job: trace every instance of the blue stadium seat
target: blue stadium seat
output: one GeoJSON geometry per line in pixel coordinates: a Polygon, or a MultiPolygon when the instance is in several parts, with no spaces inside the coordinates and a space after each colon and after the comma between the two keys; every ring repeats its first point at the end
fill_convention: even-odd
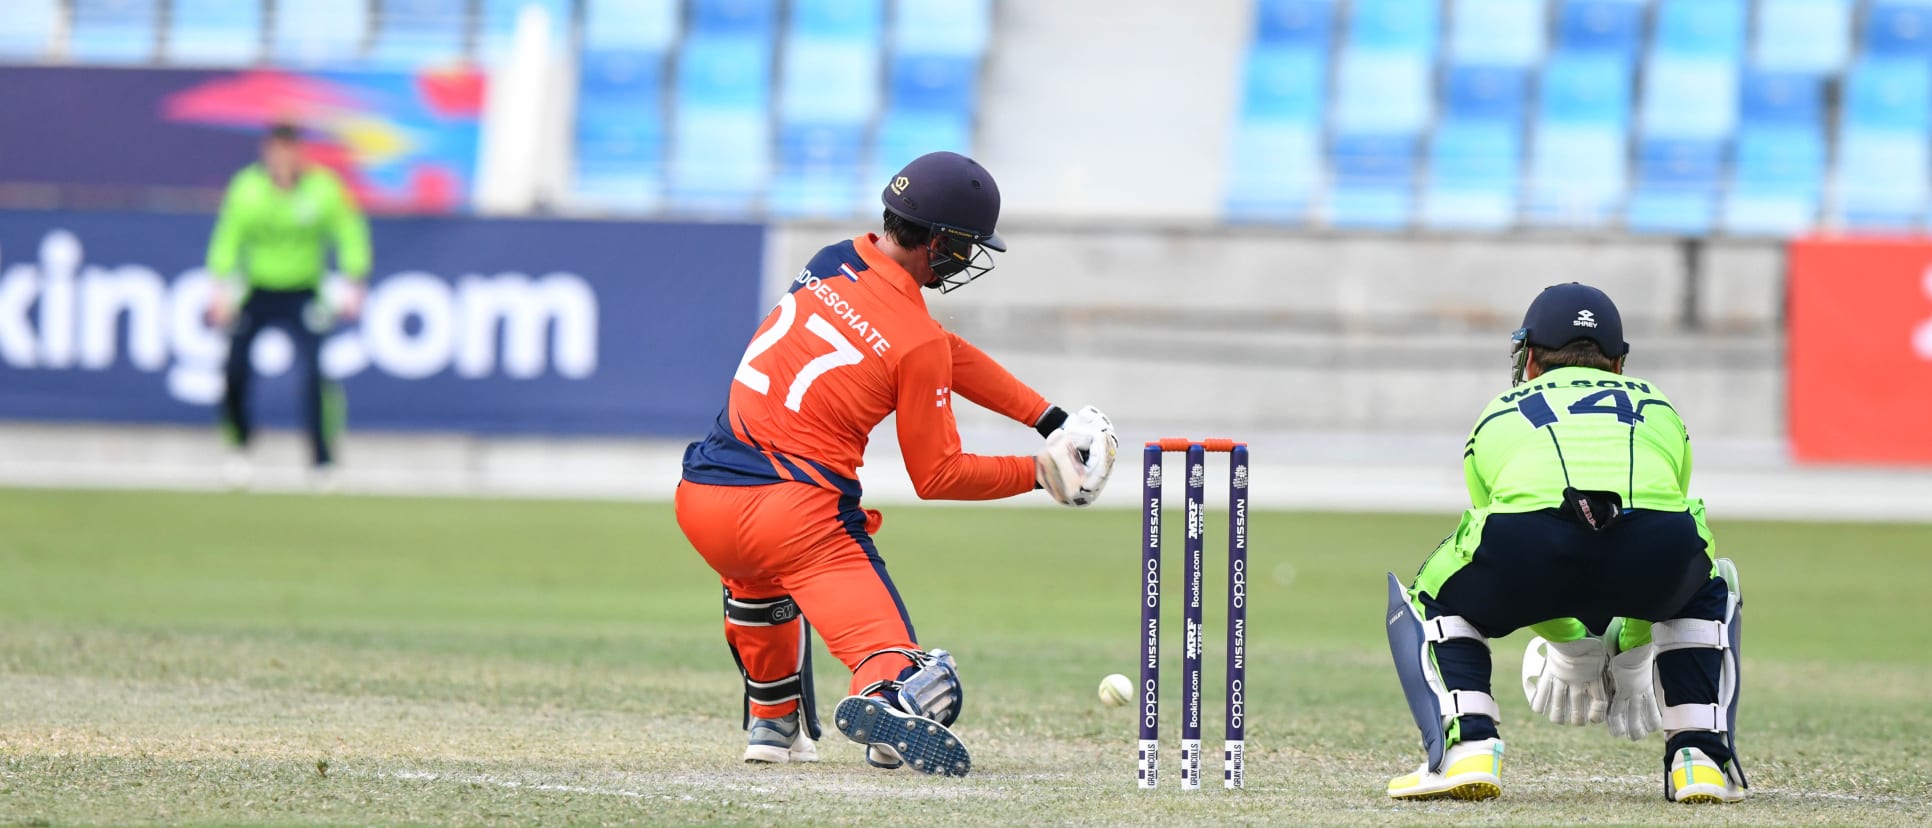
{"type": "Polygon", "coordinates": [[[679,40],[681,29],[680,0],[585,0],[582,36],[583,49],[590,50],[669,52],[679,40]]]}
{"type": "Polygon", "coordinates": [[[779,114],[782,121],[797,123],[868,123],[880,107],[880,63],[877,42],[800,36],[786,37],[779,93],[779,114]]]}
{"type": "Polygon", "coordinates": [[[363,3],[341,3],[334,0],[278,0],[274,16],[270,47],[272,60],[282,63],[307,65],[354,62],[360,57],[364,39],[369,29],[368,6],[363,3]]]}
{"type": "Polygon", "coordinates": [[[1449,121],[1436,128],[1430,145],[1429,172],[1422,199],[1421,224],[1435,229],[1504,230],[1513,223],[1518,210],[1522,159],[1522,140],[1520,123],[1495,120],[1449,121]]]}
{"type": "Polygon", "coordinates": [[[1516,126],[1522,123],[1526,107],[1526,71],[1518,68],[1491,66],[1452,66],[1445,71],[1443,100],[1444,118],[1461,121],[1496,121],[1516,126]]]}
{"type": "Polygon", "coordinates": [[[1817,125],[1783,124],[1755,126],[1747,121],[1736,138],[1732,176],[1724,200],[1722,224],[1727,232],[1743,235],[1793,235],[1816,224],[1825,173],[1825,145],[1817,125]]]}
{"type": "Polygon", "coordinates": [[[1440,0],[1353,0],[1349,7],[1347,42],[1350,48],[1397,52],[1429,56],[1435,53],[1440,31],[1440,0]]]}
{"type": "Polygon", "coordinates": [[[1928,163],[1928,145],[1923,135],[1889,130],[1870,130],[1848,127],[1841,134],[1835,179],[1837,196],[1834,212],[1839,223],[1854,229],[1895,231],[1913,229],[1924,210],[1932,168],[1928,163]]]}
{"type": "Polygon", "coordinates": [[[1311,48],[1257,45],[1250,51],[1245,66],[1241,115],[1244,120],[1279,121],[1313,124],[1320,121],[1327,101],[1326,73],[1328,62],[1324,53],[1311,48]]]}
{"type": "Polygon", "coordinates": [[[1742,83],[1740,94],[1740,114],[1742,121],[1748,124],[1784,124],[1816,128],[1823,118],[1823,82],[1821,78],[1808,74],[1760,71],[1746,74],[1742,83]]]}
{"type": "Polygon", "coordinates": [[[1716,140],[1646,140],[1640,148],[1637,184],[1625,214],[1625,224],[1633,232],[1702,235],[1710,230],[1715,220],[1716,192],[1723,166],[1724,144],[1716,140]]]}
{"type": "Polygon", "coordinates": [[[169,17],[166,58],[171,63],[207,66],[251,64],[261,56],[260,39],[264,20],[262,0],[174,0],[169,17]]]}
{"type": "Polygon", "coordinates": [[[773,51],[769,44],[755,38],[739,36],[706,36],[692,35],[679,53],[676,83],[679,107],[731,108],[762,111],[769,107],[773,51]]]}
{"type": "Polygon", "coordinates": [[[926,112],[900,112],[895,110],[887,112],[880,122],[874,144],[873,160],[865,180],[883,182],[916,157],[929,152],[945,150],[972,156],[972,121],[964,115],[926,112]]]}
{"type": "Polygon", "coordinates": [[[1249,121],[1237,125],[1233,139],[1226,193],[1226,212],[1229,220],[1239,222],[1299,223],[1305,221],[1322,173],[1320,154],[1321,139],[1318,127],[1306,123],[1249,121]]]}
{"type": "Polygon", "coordinates": [[[1752,54],[1754,67],[1762,70],[1796,72],[1824,75],[1836,73],[1844,67],[1850,53],[1851,37],[1852,0],[1760,0],[1757,15],[1757,30],[1752,54]]]}
{"type": "Polygon", "coordinates": [[[1922,59],[1932,55],[1932,0],[1871,0],[1865,19],[1864,38],[1864,53],[1874,57],[1902,57],[1922,59]]]}
{"type": "Polygon", "coordinates": [[[846,39],[878,44],[884,39],[884,0],[792,0],[790,7],[790,32],[795,35],[824,39],[846,39]]]}
{"type": "Polygon", "coordinates": [[[982,55],[992,37],[991,0],[895,0],[890,29],[890,42],[894,53],[982,55]]]}
{"type": "Polygon", "coordinates": [[[144,62],[153,58],[156,46],[158,0],[74,0],[68,46],[70,56],[80,62],[123,63],[144,62]]]}
{"type": "Polygon", "coordinates": [[[1596,226],[1606,224],[1623,198],[1627,187],[1626,131],[1622,126],[1589,125],[1567,125],[1548,123],[1540,124],[1533,134],[1529,173],[1528,218],[1538,224],[1581,226],[1596,226]]]}
{"type": "Polygon", "coordinates": [[[945,55],[901,56],[892,59],[889,66],[891,103],[893,110],[969,116],[977,105],[978,61],[970,56],[945,55]]]}
{"type": "Polygon", "coordinates": [[[864,152],[866,126],[861,124],[832,125],[814,124],[781,126],[778,144],[780,170],[772,183],[767,209],[780,216],[849,216],[860,203],[860,173],[864,152]]]}
{"type": "Polygon", "coordinates": [[[1613,55],[1581,55],[1559,54],[1546,62],[1539,92],[1541,116],[1554,124],[1623,126],[1630,118],[1631,81],[1629,65],[1613,55]]]}
{"type": "Polygon", "coordinates": [[[1932,128],[1932,72],[1925,61],[1900,58],[1870,58],[1856,63],[1846,77],[1842,116],[1846,123],[1866,128],[1888,129],[1923,134],[1932,128]]]}
{"type": "Polygon", "coordinates": [[[60,15],[60,0],[16,0],[8,6],[8,13],[0,16],[0,59],[14,58],[35,59],[45,56],[51,48],[60,15]]]}
{"type": "Polygon", "coordinates": [[[689,0],[690,30],[694,35],[709,36],[737,36],[770,40],[777,32],[777,0],[689,0]]]}
{"type": "Polygon", "coordinates": [[[1653,51],[1658,54],[1721,57],[1735,60],[1742,54],[1747,35],[1748,8],[1746,0],[1659,0],[1653,38],[1653,51]]]}
{"type": "Polygon", "coordinates": [[[0,15],[0,59],[37,59],[46,56],[51,49],[60,18],[60,0],[18,0],[17,4],[9,4],[7,15],[0,15]]]}
{"type": "MultiPolygon", "coordinates": [[[[540,7],[547,13],[552,41],[560,47],[571,44],[575,23],[573,0],[483,0],[479,12],[477,43],[478,59],[487,65],[494,63],[508,54],[512,44],[518,19],[522,10],[527,6],[540,7]]],[[[609,49],[614,44],[599,44],[609,49]]],[[[618,44],[630,49],[634,46],[618,44]]],[[[585,44],[590,45],[588,35],[585,44]]],[[[662,51],[661,47],[652,51],[662,51]]]]}
{"type": "Polygon", "coordinates": [[[1614,56],[1626,61],[1632,60],[1641,46],[1644,28],[1645,0],[1563,0],[1558,14],[1557,35],[1560,50],[1568,52],[1590,52],[1614,56]]]}
{"type": "Polygon", "coordinates": [[[1647,138],[1667,138],[1723,140],[1734,130],[1737,122],[1739,81],[1737,63],[1727,58],[1653,56],[1646,64],[1641,114],[1641,131],[1647,138]]]}
{"type": "Polygon", "coordinates": [[[1484,66],[1532,66],[1544,57],[1544,43],[1549,24],[1544,0],[1457,0],[1449,21],[1449,63],[1484,66]]]}
{"type": "Polygon", "coordinates": [[[587,111],[617,115],[628,113],[649,113],[656,118],[663,118],[666,56],[648,52],[587,52],[582,56],[580,64],[578,106],[580,114],[587,111]]]}
{"type": "Polygon", "coordinates": [[[770,119],[763,108],[710,107],[680,106],[674,119],[670,173],[670,198],[675,206],[689,212],[712,214],[739,215],[755,207],[771,178],[772,148],[770,119]]]}
{"type": "Polygon", "coordinates": [[[1336,137],[1329,151],[1335,184],[1330,191],[1326,214],[1329,225],[1337,227],[1373,229],[1400,229],[1411,225],[1414,211],[1416,168],[1416,146],[1414,138],[1404,135],[1344,135],[1336,137]]]}
{"type": "Polygon", "coordinates": [[[665,185],[665,134],[662,113],[653,111],[586,121],[585,113],[580,112],[574,151],[575,167],[572,188],[572,200],[584,206],[635,212],[653,211],[661,207],[665,185]]]}
{"type": "Polygon", "coordinates": [[[1545,0],[1457,0],[1453,7],[1447,56],[1452,63],[1517,67],[1531,67],[1544,56],[1547,24],[1545,0]]]}
{"type": "Polygon", "coordinates": [[[463,59],[466,30],[469,21],[468,0],[385,0],[380,7],[375,38],[367,58],[372,64],[407,69],[429,65],[452,63],[463,59]]]}
{"type": "Polygon", "coordinates": [[[1431,84],[1431,63],[1423,54],[1351,50],[1344,52],[1339,63],[1333,114],[1333,126],[1340,133],[1385,135],[1418,132],[1428,123],[1433,99],[1431,84]]]}
{"type": "Polygon", "coordinates": [[[1275,46],[1300,47],[1326,51],[1330,45],[1334,6],[1333,0],[1257,0],[1254,43],[1275,46]]]}

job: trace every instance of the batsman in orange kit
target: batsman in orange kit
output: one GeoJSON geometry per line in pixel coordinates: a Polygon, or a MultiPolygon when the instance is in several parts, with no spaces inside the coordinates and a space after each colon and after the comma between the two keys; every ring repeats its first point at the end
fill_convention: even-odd
{"type": "Polygon", "coordinates": [[[884,190],[884,230],[825,247],[801,271],[749,343],[713,432],[687,449],[676,499],[676,518],[690,542],[719,575],[725,591],[725,635],[745,681],[747,762],[815,761],[819,730],[811,694],[810,633],[815,626],[832,654],[852,670],[851,695],[837,705],[836,724],[847,737],[867,747],[867,762],[888,769],[909,765],[928,774],[964,775],[971,765],[967,748],[949,728],[959,717],[963,696],[957,665],[945,649],[921,650],[906,608],[873,541],[881,515],[862,507],[858,473],[871,430],[896,411],[901,454],[920,498],[988,501],[1043,489],[1061,503],[1081,507],[1094,501],[1108,480],[1117,444],[1110,421],[1092,406],[1070,415],[1015,378],[994,360],[932,319],[925,305],[925,290],[951,291],[991,269],[989,250],[1006,250],[995,231],[1000,195],[991,174],[969,158],[943,151],[916,158],[884,190]],[[980,456],[963,452],[952,409],[954,394],[1037,429],[1047,441],[1036,456],[980,456]]]}

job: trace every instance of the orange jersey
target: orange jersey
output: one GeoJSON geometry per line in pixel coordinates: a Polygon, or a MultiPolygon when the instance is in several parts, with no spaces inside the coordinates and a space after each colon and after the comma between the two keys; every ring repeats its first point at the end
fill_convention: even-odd
{"type": "Polygon", "coordinates": [[[756,332],[736,372],[726,406],[710,436],[686,449],[683,478],[697,483],[743,486],[796,480],[858,497],[857,474],[871,430],[894,411],[907,470],[922,499],[982,500],[1018,495],[1034,488],[1032,458],[979,456],[962,451],[952,408],[953,393],[1032,426],[1050,408],[1045,399],[965,340],[944,330],[928,313],[921,290],[908,273],[876,248],[876,236],[869,234],[820,250],[756,332]]]}

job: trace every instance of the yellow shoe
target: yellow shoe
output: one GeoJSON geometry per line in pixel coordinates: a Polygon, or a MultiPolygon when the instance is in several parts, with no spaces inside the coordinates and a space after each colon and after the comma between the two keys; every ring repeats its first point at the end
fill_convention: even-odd
{"type": "Polygon", "coordinates": [[[1684,803],[1735,803],[1746,799],[1746,790],[1733,775],[1728,767],[1721,766],[1697,748],[1683,748],[1673,755],[1666,781],[1666,798],[1670,801],[1684,803]]]}
{"type": "Polygon", "coordinates": [[[1413,773],[1391,779],[1386,789],[1391,798],[1418,800],[1448,798],[1474,801],[1495,798],[1501,795],[1500,776],[1505,743],[1500,739],[1485,739],[1472,742],[1461,742],[1449,748],[1443,761],[1444,773],[1429,773],[1426,762],[1413,773]]]}

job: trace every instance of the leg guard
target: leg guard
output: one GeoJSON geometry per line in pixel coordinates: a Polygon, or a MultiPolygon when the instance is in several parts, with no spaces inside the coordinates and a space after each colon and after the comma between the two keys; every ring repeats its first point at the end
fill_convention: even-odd
{"type": "Polygon", "coordinates": [[[774,627],[797,623],[799,629],[797,667],[792,674],[774,680],[761,682],[753,680],[736,647],[732,647],[732,655],[745,682],[744,725],[748,730],[752,723],[751,707],[753,703],[774,705],[797,699],[801,721],[812,739],[820,739],[822,732],[816,709],[811,658],[811,628],[801,615],[795,602],[788,596],[742,602],[733,598],[727,588],[724,595],[725,616],[728,624],[746,627],[774,627]]]}
{"type": "Polygon", "coordinates": [[[1444,616],[1425,620],[1417,614],[1402,583],[1392,573],[1388,575],[1389,603],[1385,621],[1393,660],[1409,707],[1422,736],[1423,745],[1428,756],[1426,771],[1440,773],[1447,748],[1446,731],[1451,721],[1462,715],[1482,715],[1500,723],[1500,710],[1492,695],[1478,691],[1450,690],[1444,684],[1431,651],[1435,643],[1454,638],[1469,638],[1487,644],[1486,638],[1461,616],[1444,616]]]}
{"type": "Polygon", "coordinates": [[[1716,570],[1728,587],[1724,620],[1675,619],[1652,624],[1652,637],[1659,654],[1681,649],[1702,648],[1718,650],[1722,661],[1715,703],[1669,704],[1660,670],[1653,679],[1661,709],[1661,721],[1666,732],[1693,730],[1721,733],[1732,754],[1730,765],[1734,768],[1742,786],[1747,787],[1736,750],[1735,735],[1740,674],[1742,602],[1737,570],[1730,558],[1717,559],[1716,570]]]}
{"type": "Polygon", "coordinates": [[[914,664],[896,680],[883,680],[872,683],[856,694],[861,696],[880,695],[904,712],[932,719],[948,727],[958,719],[963,705],[963,689],[953,657],[945,650],[936,649],[927,653],[916,650],[893,648],[869,654],[854,667],[854,672],[871,659],[888,654],[901,655],[914,664]]]}

